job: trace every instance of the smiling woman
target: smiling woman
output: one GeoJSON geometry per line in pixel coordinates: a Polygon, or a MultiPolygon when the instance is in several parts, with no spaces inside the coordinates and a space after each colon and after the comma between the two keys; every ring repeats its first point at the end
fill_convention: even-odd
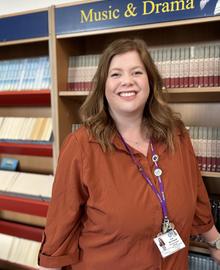
{"type": "Polygon", "coordinates": [[[63,145],[60,155],[53,188],[53,194],[48,212],[47,221],[39,257],[40,270],[60,269],[64,266],[70,266],[75,270],[123,270],[127,269],[136,270],[156,269],[171,270],[188,270],[188,253],[190,234],[202,234],[209,243],[214,258],[220,262],[220,250],[214,249],[219,240],[219,233],[214,226],[208,197],[198,167],[189,136],[182,123],[163,100],[162,91],[162,80],[143,40],[137,39],[121,39],[113,42],[103,52],[94,78],[92,91],[81,108],[83,127],[68,136],[63,145]],[[159,246],[159,239],[168,244],[164,249],[159,246]],[[172,242],[168,239],[172,234],[172,242]]]}

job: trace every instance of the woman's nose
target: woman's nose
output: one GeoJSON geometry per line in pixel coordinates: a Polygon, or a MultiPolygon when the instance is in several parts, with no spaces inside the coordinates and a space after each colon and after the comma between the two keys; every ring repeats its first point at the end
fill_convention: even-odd
{"type": "Polygon", "coordinates": [[[131,75],[125,75],[123,76],[122,77],[122,85],[124,86],[133,84],[133,79],[131,75]]]}

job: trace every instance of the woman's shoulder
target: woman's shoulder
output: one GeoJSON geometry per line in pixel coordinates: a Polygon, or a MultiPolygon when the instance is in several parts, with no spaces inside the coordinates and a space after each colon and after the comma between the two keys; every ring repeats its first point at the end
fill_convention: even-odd
{"type": "Polygon", "coordinates": [[[74,131],[70,133],[66,136],[62,145],[62,147],[63,147],[80,143],[85,144],[83,143],[89,142],[89,138],[90,138],[89,132],[87,128],[83,126],[81,126],[81,127],[74,131]]]}
{"type": "Polygon", "coordinates": [[[174,132],[174,140],[175,144],[179,145],[179,147],[184,148],[184,149],[189,151],[191,154],[194,153],[190,136],[189,132],[187,128],[188,127],[183,126],[180,128],[177,127],[174,132]]]}
{"type": "Polygon", "coordinates": [[[89,130],[84,126],[82,124],[82,126],[78,128],[78,129],[73,132],[72,131],[72,136],[76,138],[77,140],[82,141],[88,141],[90,138],[89,130]]]}

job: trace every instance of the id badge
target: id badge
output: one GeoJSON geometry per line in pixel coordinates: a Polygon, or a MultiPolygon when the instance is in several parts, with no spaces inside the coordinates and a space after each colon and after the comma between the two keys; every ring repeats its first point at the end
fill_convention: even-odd
{"type": "Polygon", "coordinates": [[[185,246],[185,245],[176,230],[171,230],[167,232],[167,233],[159,235],[155,238],[154,237],[154,241],[158,248],[163,258],[164,258],[184,248],[185,246]]]}

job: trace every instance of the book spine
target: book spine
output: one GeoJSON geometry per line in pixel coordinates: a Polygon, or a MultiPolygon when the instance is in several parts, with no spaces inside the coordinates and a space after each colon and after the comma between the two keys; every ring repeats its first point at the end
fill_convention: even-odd
{"type": "Polygon", "coordinates": [[[212,129],[212,133],[211,148],[211,171],[214,172],[216,171],[217,161],[217,128],[213,127],[212,129]]]}
{"type": "Polygon", "coordinates": [[[184,86],[185,88],[189,87],[189,72],[190,58],[189,60],[190,56],[190,47],[185,47],[184,50],[184,86]]]}
{"type": "Polygon", "coordinates": [[[204,46],[200,46],[199,49],[199,87],[203,87],[204,85],[204,52],[205,54],[204,50],[204,46]]]}
{"type": "Polygon", "coordinates": [[[219,78],[220,62],[220,45],[215,45],[214,48],[214,86],[217,87],[219,86],[219,78]]]}
{"type": "Polygon", "coordinates": [[[209,72],[208,68],[209,66],[209,47],[210,46],[206,45],[204,47],[204,74],[203,72],[204,78],[203,85],[204,87],[208,87],[209,81],[209,76],[208,78],[209,72]]]}
{"type": "Polygon", "coordinates": [[[216,171],[219,172],[220,172],[220,128],[217,128],[217,156],[216,160],[217,162],[216,167],[216,171]]]}
{"type": "Polygon", "coordinates": [[[195,62],[194,64],[195,60],[195,46],[191,46],[190,49],[190,54],[189,69],[189,87],[194,87],[194,70],[195,68],[194,66],[195,62]]]}

